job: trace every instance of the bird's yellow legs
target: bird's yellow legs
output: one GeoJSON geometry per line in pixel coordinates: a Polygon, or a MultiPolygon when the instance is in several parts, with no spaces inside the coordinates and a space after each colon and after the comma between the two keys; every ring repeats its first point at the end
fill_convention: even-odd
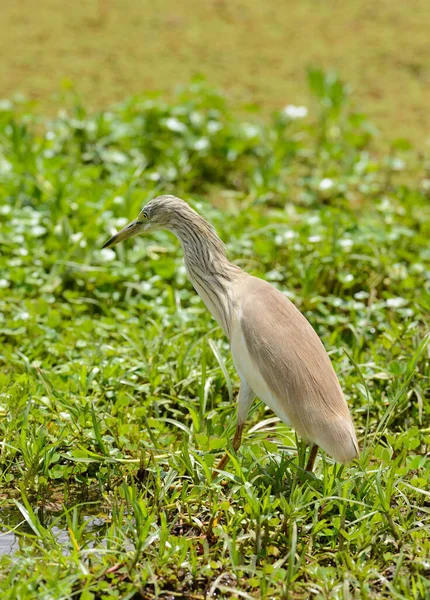
{"type": "MultiPolygon", "coordinates": [[[[237,452],[241,444],[242,434],[244,426],[244,423],[238,423],[233,440],[232,445],[234,451],[237,452]]],[[[218,463],[215,468],[215,471],[212,477],[216,477],[217,471],[223,469],[227,463],[229,459],[229,454],[225,453],[221,460],[218,463]]]]}
{"type": "MultiPolygon", "coordinates": [[[[242,435],[244,426],[244,423],[238,423],[236,429],[234,437],[232,443],[232,447],[235,452],[237,452],[241,444],[242,435]]],[[[306,466],[306,472],[312,472],[314,467],[315,460],[319,449],[318,445],[313,444],[311,448],[306,466]]],[[[227,463],[229,459],[229,454],[225,453],[221,460],[220,460],[216,466],[213,474],[213,478],[217,477],[217,472],[223,469],[227,463]]]]}
{"type": "MultiPolygon", "coordinates": [[[[235,434],[232,441],[232,447],[235,452],[237,452],[241,444],[243,431],[246,418],[250,407],[255,397],[255,395],[252,390],[248,385],[245,380],[241,380],[241,384],[238,396],[238,422],[236,428],[235,434]]],[[[311,448],[306,466],[306,472],[312,472],[319,447],[314,443],[311,448]]],[[[229,454],[226,452],[216,466],[213,473],[213,479],[217,476],[219,470],[223,470],[229,459],[229,454]]]]}
{"type": "Polygon", "coordinates": [[[312,472],[317,454],[318,452],[318,445],[314,444],[313,444],[310,451],[309,456],[306,467],[306,471],[308,472],[312,472]]]}

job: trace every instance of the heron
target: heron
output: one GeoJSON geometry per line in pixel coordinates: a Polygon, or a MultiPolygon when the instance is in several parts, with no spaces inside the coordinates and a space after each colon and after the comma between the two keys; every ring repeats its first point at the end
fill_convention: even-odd
{"type": "MultiPolygon", "coordinates": [[[[185,201],[172,195],[161,195],[149,201],[134,220],[108,240],[102,248],[107,248],[140,234],[160,229],[169,230],[178,238],[183,250],[186,269],[194,288],[229,340],[233,360],[240,382],[237,400],[237,423],[231,446],[236,453],[239,449],[248,412],[255,398],[259,398],[287,425],[295,430],[311,447],[305,469],[312,472],[319,447],[340,464],[348,463],[359,455],[359,448],[352,418],[336,374],[324,345],[307,319],[283,293],[265,280],[249,274],[228,260],[225,246],[212,226],[185,201]]],[[[224,468],[230,456],[227,450],[215,469],[215,473],[224,468]]]]}

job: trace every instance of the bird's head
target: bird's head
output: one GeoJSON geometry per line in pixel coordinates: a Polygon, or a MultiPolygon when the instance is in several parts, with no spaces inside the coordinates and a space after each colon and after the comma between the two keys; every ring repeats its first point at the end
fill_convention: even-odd
{"type": "Polygon", "coordinates": [[[174,232],[180,220],[189,217],[196,215],[195,211],[184,201],[174,196],[168,195],[164,195],[155,198],[145,205],[138,215],[136,219],[132,221],[107,241],[102,248],[108,248],[136,235],[147,232],[163,228],[174,232]]]}

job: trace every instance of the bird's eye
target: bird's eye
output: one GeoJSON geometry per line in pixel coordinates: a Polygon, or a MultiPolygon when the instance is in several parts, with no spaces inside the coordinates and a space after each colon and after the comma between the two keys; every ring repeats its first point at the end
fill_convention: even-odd
{"type": "Polygon", "coordinates": [[[143,219],[148,219],[148,214],[145,212],[143,212],[142,215],[143,219]]]}

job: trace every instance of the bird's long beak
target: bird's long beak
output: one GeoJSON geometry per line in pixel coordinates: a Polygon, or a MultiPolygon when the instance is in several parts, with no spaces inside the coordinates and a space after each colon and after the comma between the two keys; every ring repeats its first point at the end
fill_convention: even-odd
{"type": "Polygon", "coordinates": [[[116,234],[107,241],[102,247],[102,249],[110,247],[119,243],[138,234],[142,229],[143,225],[142,221],[136,219],[131,222],[116,234]]]}

